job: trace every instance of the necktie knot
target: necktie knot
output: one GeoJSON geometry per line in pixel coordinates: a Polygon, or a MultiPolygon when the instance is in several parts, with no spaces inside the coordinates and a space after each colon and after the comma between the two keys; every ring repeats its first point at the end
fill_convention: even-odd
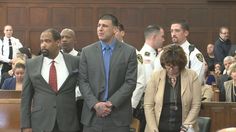
{"type": "Polygon", "coordinates": [[[9,42],[11,42],[11,39],[9,37],[9,42]]]}
{"type": "Polygon", "coordinates": [[[106,46],[105,49],[105,51],[110,51],[111,47],[110,46],[106,46]]]}

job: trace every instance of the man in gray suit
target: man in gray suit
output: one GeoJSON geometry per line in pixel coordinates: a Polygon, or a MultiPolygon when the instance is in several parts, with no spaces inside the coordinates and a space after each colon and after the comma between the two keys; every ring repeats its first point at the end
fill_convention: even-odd
{"type": "Polygon", "coordinates": [[[24,132],[31,132],[29,131],[38,132],[77,132],[79,129],[79,124],[77,116],[77,112],[75,94],[75,88],[77,83],[79,62],[79,58],[68,54],[61,53],[59,46],[61,38],[60,33],[53,29],[48,29],[43,31],[40,37],[41,46],[41,51],[42,55],[38,56],[33,59],[28,60],[26,63],[26,69],[23,86],[21,105],[21,127],[24,132]]]}
{"type": "Polygon", "coordinates": [[[81,122],[84,124],[83,132],[129,132],[129,126],[131,122],[132,116],[132,112],[131,101],[132,93],[136,87],[137,73],[137,61],[136,52],[135,48],[127,44],[121,42],[117,40],[114,36],[117,30],[118,22],[117,18],[110,14],[106,14],[100,17],[97,27],[97,34],[100,41],[94,43],[82,49],[80,61],[79,78],[80,78],[79,85],[82,94],[84,98],[84,103],[81,122]]]}

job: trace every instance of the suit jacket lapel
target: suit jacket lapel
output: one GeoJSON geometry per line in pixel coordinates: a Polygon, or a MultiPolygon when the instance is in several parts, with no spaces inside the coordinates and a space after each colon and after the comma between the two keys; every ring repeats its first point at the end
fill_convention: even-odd
{"type": "Polygon", "coordinates": [[[122,44],[118,41],[116,41],[116,44],[114,50],[112,51],[112,55],[110,63],[110,72],[112,70],[113,66],[114,64],[115,66],[115,62],[117,62],[119,55],[122,51],[121,52],[122,46],[122,44]]]}
{"type": "Polygon", "coordinates": [[[159,82],[158,89],[159,93],[158,91],[159,94],[155,97],[160,100],[161,104],[160,102],[162,108],[164,98],[164,94],[166,79],[166,70],[162,70],[160,73],[159,78],[160,76],[159,82]]]}
{"type": "Polygon", "coordinates": [[[97,42],[95,46],[97,48],[94,50],[97,50],[93,53],[95,53],[94,56],[97,57],[97,62],[99,65],[102,72],[101,72],[103,77],[105,77],[105,69],[104,64],[102,51],[101,47],[100,42],[97,42]]]}
{"type": "Polygon", "coordinates": [[[187,82],[188,78],[188,75],[185,74],[187,73],[186,70],[183,70],[181,73],[181,95],[182,97],[184,93],[187,87],[188,87],[187,84],[188,80],[187,82]]]}
{"type": "Polygon", "coordinates": [[[72,72],[72,67],[70,62],[70,58],[68,58],[68,56],[63,53],[62,53],[65,63],[66,66],[68,70],[69,76],[72,72]]]}
{"type": "Polygon", "coordinates": [[[41,55],[37,58],[36,59],[34,63],[34,65],[35,69],[34,67],[36,75],[39,75],[41,79],[42,79],[46,82],[42,76],[41,73],[43,61],[43,55],[41,55]]]}

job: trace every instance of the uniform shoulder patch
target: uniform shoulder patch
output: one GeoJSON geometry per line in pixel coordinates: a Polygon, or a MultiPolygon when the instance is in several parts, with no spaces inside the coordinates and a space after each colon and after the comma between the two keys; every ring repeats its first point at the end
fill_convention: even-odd
{"type": "Polygon", "coordinates": [[[196,55],[197,59],[201,62],[203,62],[203,55],[201,53],[197,53],[196,55]]]}
{"type": "Polygon", "coordinates": [[[142,54],[137,54],[137,58],[140,63],[143,64],[143,59],[141,55],[142,54]]]}
{"type": "Polygon", "coordinates": [[[150,52],[145,52],[144,55],[146,56],[150,56],[150,52]]]}

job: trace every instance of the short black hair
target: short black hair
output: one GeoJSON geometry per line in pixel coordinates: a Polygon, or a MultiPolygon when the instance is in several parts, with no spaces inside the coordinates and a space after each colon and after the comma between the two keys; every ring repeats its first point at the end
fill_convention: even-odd
{"type": "Polygon", "coordinates": [[[144,35],[145,39],[151,34],[154,33],[159,33],[162,28],[161,26],[157,25],[148,25],[144,31],[144,35]]]}
{"type": "Polygon", "coordinates": [[[189,31],[190,29],[188,22],[184,19],[178,19],[180,20],[176,20],[172,21],[171,25],[174,24],[180,24],[182,29],[189,31]]]}
{"type": "Polygon", "coordinates": [[[123,24],[119,23],[118,22],[118,27],[119,31],[124,31],[125,30],[123,24]]]}
{"type": "Polygon", "coordinates": [[[51,28],[45,30],[42,32],[50,32],[51,33],[54,40],[54,41],[61,40],[61,36],[59,32],[55,29],[51,28]]]}
{"type": "Polygon", "coordinates": [[[112,22],[113,27],[114,26],[118,26],[118,22],[119,24],[117,17],[111,14],[104,14],[98,19],[101,20],[111,20],[112,22]]]}

